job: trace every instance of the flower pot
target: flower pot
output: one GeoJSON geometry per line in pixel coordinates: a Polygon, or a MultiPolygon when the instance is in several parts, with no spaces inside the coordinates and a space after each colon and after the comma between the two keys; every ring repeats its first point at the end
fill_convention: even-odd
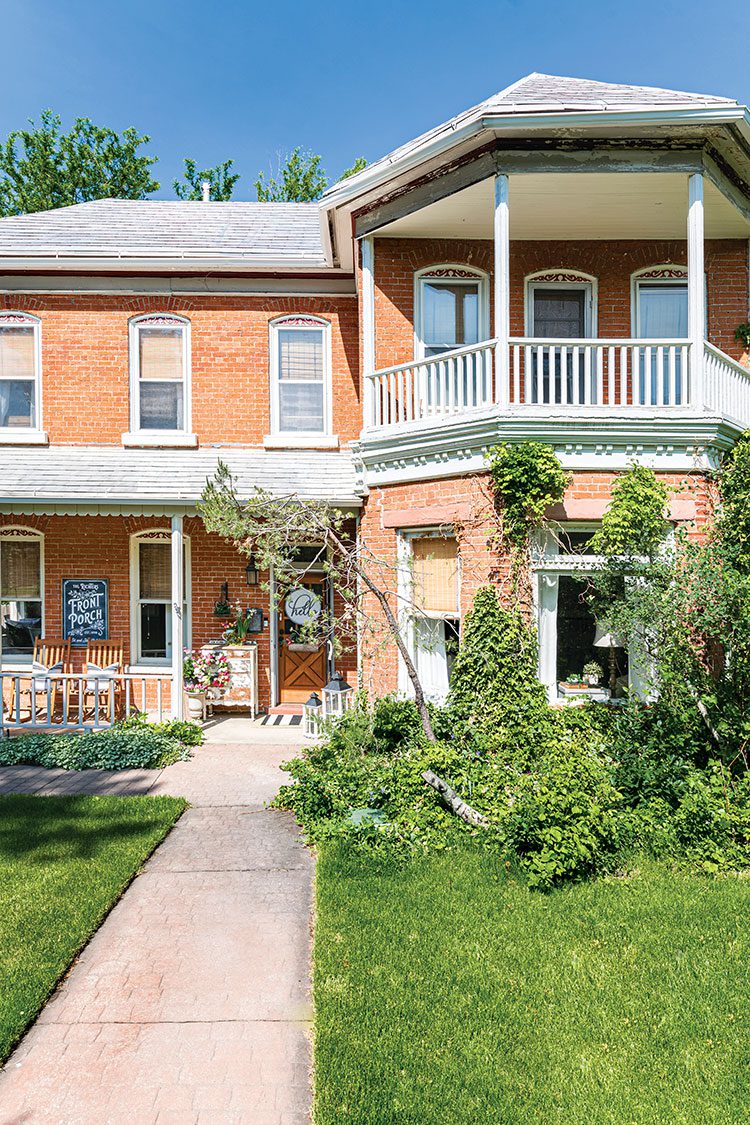
{"type": "Polygon", "coordinates": [[[205,699],[206,693],[202,691],[190,690],[186,690],[187,705],[188,715],[191,720],[198,721],[203,719],[205,710],[205,699]]]}

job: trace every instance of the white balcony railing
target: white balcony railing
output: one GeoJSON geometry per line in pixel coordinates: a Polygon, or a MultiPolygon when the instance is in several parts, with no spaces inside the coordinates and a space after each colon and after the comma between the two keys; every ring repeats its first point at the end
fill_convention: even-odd
{"type": "MultiPolygon", "coordinates": [[[[575,411],[591,408],[623,408],[627,407],[688,408],[693,404],[695,378],[691,369],[691,342],[684,339],[551,339],[511,338],[508,342],[507,365],[497,363],[497,339],[445,352],[436,356],[386,368],[369,376],[365,428],[379,428],[422,422],[496,406],[504,407],[543,406],[575,411]],[[499,371],[504,367],[507,373],[501,381],[499,371]]],[[[750,373],[714,347],[706,345],[705,376],[713,388],[705,401],[743,421],[750,410],[750,373]]]]}

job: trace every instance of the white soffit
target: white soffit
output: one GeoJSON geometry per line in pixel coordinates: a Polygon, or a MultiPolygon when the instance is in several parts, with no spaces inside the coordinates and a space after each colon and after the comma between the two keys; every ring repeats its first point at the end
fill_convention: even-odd
{"type": "MultiPolygon", "coordinates": [[[[686,237],[688,180],[684,174],[658,173],[578,173],[527,173],[510,176],[510,227],[513,240],[661,239],[686,237]]],[[[404,237],[493,238],[494,184],[490,178],[393,222],[375,232],[377,236],[404,237]]],[[[705,233],[708,238],[750,237],[750,224],[712,183],[705,180],[705,233]]]]}

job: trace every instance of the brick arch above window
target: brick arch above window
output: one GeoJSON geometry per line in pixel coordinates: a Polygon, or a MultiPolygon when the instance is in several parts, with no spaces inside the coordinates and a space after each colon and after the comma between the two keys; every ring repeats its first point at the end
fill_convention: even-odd
{"type": "Polygon", "coordinates": [[[524,277],[524,316],[525,332],[528,337],[533,337],[537,334],[535,328],[535,293],[540,290],[558,290],[562,293],[567,290],[583,295],[575,299],[582,302],[580,315],[583,317],[584,337],[596,337],[598,329],[598,280],[595,275],[576,269],[569,269],[563,266],[537,270],[524,277]]]}

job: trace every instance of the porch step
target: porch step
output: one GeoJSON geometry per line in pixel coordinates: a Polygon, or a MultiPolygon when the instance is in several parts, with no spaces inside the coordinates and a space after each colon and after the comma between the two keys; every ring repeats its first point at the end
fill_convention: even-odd
{"type": "Polygon", "coordinates": [[[268,708],[268,716],[287,715],[301,715],[304,713],[302,704],[291,703],[287,703],[268,708]]]}

